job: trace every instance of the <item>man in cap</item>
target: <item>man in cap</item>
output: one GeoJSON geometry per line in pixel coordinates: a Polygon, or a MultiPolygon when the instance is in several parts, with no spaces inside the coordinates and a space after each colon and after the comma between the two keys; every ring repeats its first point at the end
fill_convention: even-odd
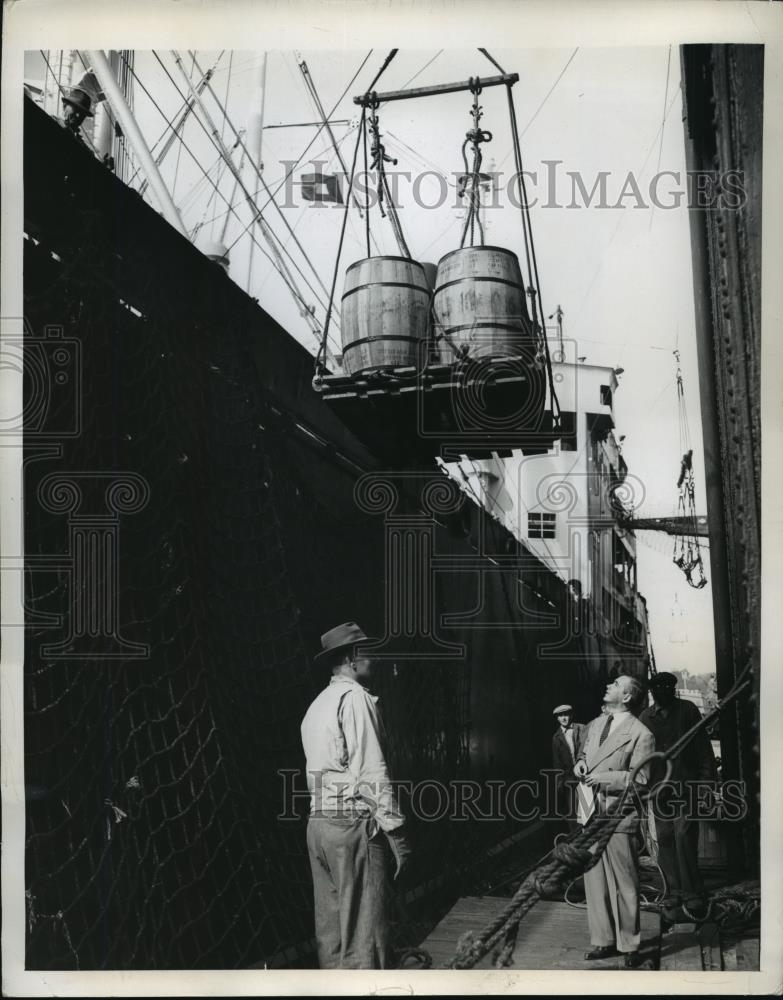
{"type": "Polygon", "coordinates": [[[81,125],[86,117],[94,117],[91,108],[91,99],[87,92],[79,88],[73,88],[63,96],[62,101],[64,107],[63,114],[63,125],[77,138],[84,142],[81,132],[81,125]]]}
{"type": "MultiPolygon", "coordinates": [[[[653,817],[658,848],[658,861],[666,879],[668,892],[663,911],[664,928],[677,922],[679,907],[684,904],[692,915],[702,915],[704,903],[704,886],[698,866],[699,823],[693,819],[692,806],[696,799],[696,783],[714,783],[716,779],[716,765],[710,741],[705,730],[701,730],[673,761],[670,781],[658,789],[653,798],[653,817]]],[[[665,751],[702,719],[699,710],[693,702],[677,697],[677,678],[671,673],[659,672],[650,681],[654,704],[641,713],[640,719],[654,735],[657,750],[665,751]]],[[[662,778],[665,772],[659,767],[654,777],[662,778]]]]}
{"type": "MultiPolygon", "coordinates": [[[[604,701],[607,710],[590,723],[574,769],[577,778],[593,790],[597,810],[604,815],[617,808],[635,770],[655,749],[654,737],[633,713],[640,711],[645,699],[644,688],[636,678],[621,674],[607,685],[604,701]]],[[[603,959],[621,953],[625,969],[639,966],[640,912],[636,844],[639,822],[638,814],[630,814],[622,820],[610,838],[599,860],[584,876],[588,921],[592,948],[584,955],[587,960],[603,959]]],[[[644,785],[648,779],[648,765],[636,771],[634,781],[644,785]]]]}
{"type": "Polygon", "coordinates": [[[320,968],[382,969],[390,967],[389,884],[389,847],[396,861],[395,879],[399,877],[409,860],[410,848],[402,828],[404,821],[393,794],[385,757],[385,736],[376,698],[368,691],[375,663],[362,646],[372,642],[354,621],[333,628],[321,637],[322,650],[314,660],[332,668],[331,682],[311,703],[301,725],[311,803],[307,840],[314,885],[315,927],[320,968]]]}
{"type": "Polygon", "coordinates": [[[582,742],[585,727],[573,721],[573,707],[568,704],[560,704],[552,711],[558,725],[552,739],[552,755],[553,767],[557,772],[557,791],[558,807],[565,813],[570,831],[577,826],[575,818],[575,790],[578,783],[573,770],[582,742]]]}

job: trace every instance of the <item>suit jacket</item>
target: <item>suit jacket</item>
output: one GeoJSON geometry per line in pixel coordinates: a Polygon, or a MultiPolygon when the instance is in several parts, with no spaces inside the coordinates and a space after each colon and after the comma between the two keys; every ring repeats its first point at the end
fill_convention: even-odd
{"type": "Polygon", "coordinates": [[[574,754],[572,758],[570,748],[561,728],[559,725],[552,738],[552,754],[553,768],[562,772],[562,777],[557,778],[559,782],[575,783],[576,779],[573,773],[574,764],[580,752],[587,726],[577,723],[572,723],[574,743],[574,754]]]}
{"type": "MultiPolygon", "coordinates": [[[[598,806],[604,810],[611,810],[627,786],[631,771],[655,749],[655,740],[650,730],[628,711],[615,717],[609,735],[602,745],[598,744],[606,722],[606,716],[601,715],[589,724],[578,759],[584,759],[589,773],[601,777],[598,792],[598,806]]],[[[636,774],[636,783],[646,784],[649,776],[649,764],[636,774]]]]}

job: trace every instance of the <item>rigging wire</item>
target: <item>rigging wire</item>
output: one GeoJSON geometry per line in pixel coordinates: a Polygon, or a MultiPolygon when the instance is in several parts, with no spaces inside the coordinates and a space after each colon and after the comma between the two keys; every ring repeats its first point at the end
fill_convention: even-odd
{"type": "MultiPolygon", "coordinates": [[[[289,290],[302,309],[309,316],[313,315],[309,312],[309,307],[294,284],[290,280],[280,269],[273,259],[256,240],[251,233],[251,238],[255,244],[273,264],[280,274],[289,290]]],[[[201,171],[205,178],[213,187],[217,187],[215,183],[204,168],[199,159],[185,141],[183,136],[178,136],[181,148],[186,150],[201,171]]],[[[166,115],[133,70],[136,80],[152,102],[160,115],[171,125],[171,123],[166,115]]],[[[218,194],[229,206],[229,210],[242,222],[234,207],[230,205],[225,195],[218,190],[218,194]]],[[[315,291],[304,276],[302,276],[312,294],[318,299],[315,291]]],[[[159,61],[157,53],[153,53],[159,61]]],[[[312,332],[317,337],[316,331],[312,332]]],[[[296,268],[296,263],[292,261],[296,268]]]]}
{"type": "MultiPolygon", "coordinates": [[[[312,162],[316,162],[316,157],[329,153],[330,147],[326,147],[318,153],[314,154],[312,162]]],[[[338,141],[338,145],[342,145],[351,133],[353,129],[349,129],[338,141]]],[[[223,218],[228,214],[228,210],[223,210],[215,215],[214,219],[217,221],[223,218]]],[[[253,195],[254,201],[261,193],[261,187],[259,186],[253,190],[253,195]]],[[[330,159],[330,169],[332,162],[330,159]]],[[[294,224],[294,229],[296,229],[296,224],[294,224]]]]}
{"type": "MultiPolygon", "coordinates": [[[[347,167],[331,127],[331,124],[318,94],[312,75],[306,62],[299,54],[295,54],[303,79],[316,109],[317,114],[323,123],[329,137],[332,148],[338,160],[343,173],[347,175],[347,167]]],[[[353,200],[361,218],[362,214],[362,208],[356,195],[354,193],[353,200]]],[[[376,243],[376,252],[380,252],[376,243]]],[[[370,238],[374,241],[371,233],[370,238]]]]}
{"type": "MultiPolygon", "coordinates": [[[[664,139],[667,111],[668,93],[670,76],[671,54],[671,43],[668,48],[666,78],[662,115],[662,120],[660,130],[660,140],[656,170],[656,175],[660,174],[660,168],[664,139]]],[[[650,217],[649,229],[651,230],[655,211],[655,201],[653,201],[650,217]]]]}
{"type": "MultiPolygon", "coordinates": [[[[229,61],[226,88],[224,99],[224,108],[228,109],[228,102],[230,90],[233,64],[233,51],[231,51],[229,61]]],[[[221,141],[224,141],[225,127],[227,119],[227,115],[225,113],[223,123],[221,130],[221,141]]],[[[193,61],[195,65],[195,51],[193,54],[193,61]]]]}
{"type": "Polygon", "coordinates": [[[398,89],[404,90],[426,70],[445,50],[441,49],[416,73],[398,89]]]}
{"type": "Polygon", "coordinates": [[[404,150],[407,156],[413,160],[417,161],[427,169],[438,176],[449,186],[456,189],[458,185],[453,181],[449,180],[447,171],[442,168],[409,145],[391,130],[387,128],[385,132],[385,136],[388,142],[389,137],[393,138],[392,147],[397,146],[404,150]]]}
{"type": "MultiPolygon", "coordinates": [[[[195,100],[191,98],[182,103],[172,120],[175,124],[173,129],[166,127],[156,141],[151,149],[153,154],[165,136],[169,135],[156,159],[157,166],[161,165],[180,132],[184,128],[185,124],[195,105],[195,100]]],[[[207,80],[215,74],[219,63],[225,51],[221,51],[213,65],[195,87],[200,95],[206,87],[207,80]]],[[[143,195],[148,182],[145,180],[139,187],[139,193],[143,195]]],[[[130,185],[138,174],[140,168],[137,168],[128,183],[130,185]]],[[[182,151],[178,148],[178,153],[182,151]]]]}
{"type": "MultiPolygon", "coordinates": [[[[276,196],[282,188],[288,181],[296,168],[317,139],[323,129],[321,124],[303,151],[272,193],[272,197],[276,196]]],[[[330,112],[328,118],[331,119],[339,105],[343,100],[356,79],[359,75],[372,54],[374,49],[370,49],[330,112]]],[[[253,223],[251,221],[246,229],[241,232],[228,249],[230,251],[238,240],[242,238],[253,223]]],[[[263,213],[271,200],[271,196],[261,209],[263,213]]]]}
{"type": "MultiPolygon", "coordinates": [[[[318,336],[317,324],[314,318],[313,309],[304,299],[301,293],[298,289],[292,276],[289,273],[286,277],[286,283],[295,299],[300,305],[302,315],[313,329],[314,336],[318,336]]],[[[273,256],[279,255],[281,243],[279,238],[258,213],[253,218],[247,229],[254,224],[258,224],[271,249],[273,256]]],[[[290,262],[319,304],[324,308],[324,303],[289,252],[283,248],[283,251],[290,262]]],[[[196,118],[199,124],[219,153],[226,159],[223,151],[200,118],[196,118]]],[[[183,96],[181,92],[157,53],[153,49],[153,54],[180,95],[183,96]]],[[[286,263],[281,256],[276,265],[282,273],[288,270],[286,263]]],[[[228,161],[233,173],[233,162],[228,156],[228,161]]],[[[180,67],[183,74],[187,77],[180,59],[180,67]]],[[[246,188],[242,183],[243,190],[251,200],[246,188]]],[[[253,201],[253,208],[257,213],[257,207],[253,201]]]]}
{"type": "Polygon", "coordinates": [[[328,310],[326,316],[323,333],[323,339],[318,352],[315,357],[313,386],[317,389],[323,370],[326,353],[326,346],[333,305],[338,273],[349,209],[350,195],[352,191],[358,154],[360,144],[366,131],[366,109],[363,108],[356,142],[354,151],[348,192],[345,203],[340,239],[336,256],[328,310]]]}
{"type": "Polygon", "coordinates": [[[577,54],[579,50],[579,46],[577,46],[569,58],[551,87],[525,126],[519,138],[523,137],[532,125],[540,112],[544,107],[577,54]]]}
{"type": "MultiPolygon", "coordinates": [[[[182,148],[182,144],[178,148],[172,191],[172,198],[173,200],[178,177],[182,148]]],[[[191,78],[193,73],[193,63],[191,66],[191,78]]],[[[172,127],[172,131],[175,132],[175,131],[172,127]]],[[[194,101],[194,108],[195,106],[195,99],[194,101]]]]}
{"type": "Polygon", "coordinates": [[[517,181],[522,195],[521,204],[521,212],[526,251],[528,264],[528,275],[531,282],[531,310],[534,335],[538,335],[540,340],[539,347],[546,367],[552,411],[553,427],[555,431],[559,428],[561,412],[554,384],[549,346],[545,330],[545,319],[546,313],[543,302],[534,241],[533,236],[522,161],[521,148],[511,83],[506,88],[510,119],[517,181]],[[537,311],[540,307],[542,322],[538,324],[537,311]],[[529,266],[532,259],[532,272],[529,266]]]}
{"type": "MultiPolygon", "coordinates": [[[[524,137],[551,96],[573,60],[579,51],[579,46],[577,46],[563,67],[547,93],[540,103],[520,134],[520,139],[524,137]]],[[[504,165],[511,153],[509,151],[498,166],[498,170],[504,165]]]]}
{"type": "MultiPolygon", "coordinates": [[[[313,273],[318,284],[326,296],[327,290],[310,258],[293,231],[288,220],[269,189],[259,165],[248,155],[252,167],[255,171],[262,186],[267,194],[270,194],[272,202],[285,226],[310,269],[313,273]]],[[[224,116],[224,120],[234,134],[236,141],[247,155],[248,152],[239,132],[235,127],[227,113],[226,109],[222,107],[210,83],[208,81],[207,88],[224,116]]],[[[246,187],[239,174],[236,174],[240,186],[245,195],[253,204],[258,213],[257,221],[262,230],[269,225],[263,217],[262,212],[258,210],[255,200],[246,187]]],[[[192,56],[196,68],[201,72],[194,52],[192,56]]],[[[222,153],[226,155],[225,147],[221,140],[219,148],[222,153]]],[[[270,231],[280,245],[282,245],[280,239],[270,230],[270,231]]],[[[229,155],[229,169],[234,169],[229,155]]],[[[294,263],[293,259],[287,251],[288,258],[294,263]]],[[[218,145],[212,136],[214,145],[218,145]]],[[[294,264],[297,270],[301,274],[299,268],[294,264]]],[[[175,59],[179,58],[175,53],[175,59]]],[[[180,59],[180,67],[183,72],[180,59]]],[[[208,129],[204,128],[208,135],[208,129]]]]}

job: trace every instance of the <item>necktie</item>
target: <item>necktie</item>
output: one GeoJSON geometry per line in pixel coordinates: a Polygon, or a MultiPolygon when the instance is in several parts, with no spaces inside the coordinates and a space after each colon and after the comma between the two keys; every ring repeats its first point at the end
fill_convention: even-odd
{"type": "Polygon", "coordinates": [[[610,714],[607,718],[606,722],[600,736],[599,742],[599,746],[603,744],[607,738],[609,734],[613,718],[610,714]]]}

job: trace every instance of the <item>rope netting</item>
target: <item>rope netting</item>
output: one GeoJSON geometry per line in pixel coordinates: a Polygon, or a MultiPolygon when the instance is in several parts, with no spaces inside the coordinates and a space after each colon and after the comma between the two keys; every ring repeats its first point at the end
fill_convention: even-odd
{"type": "MultiPolygon", "coordinates": [[[[312,965],[312,885],[305,843],[307,796],[288,802],[284,775],[304,768],[299,729],[307,705],[324,683],[310,665],[322,631],[352,617],[375,631],[384,620],[384,519],[357,508],[353,491],[360,471],[301,423],[309,405],[325,426],[330,418],[310,389],[312,359],[227,278],[29,102],[25,120],[25,315],[30,333],[26,346],[25,581],[25,715],[27,967],[34,969],[156,969],[312,965]]],[[[436,612],[464,610],[465,622],[447,636],[466,645],[466,657],[427,663],[401,662],[383,677],[381,696],[394,778],[431,784],[434,798],[420,801],[430,818],[410,820],[417,854],[409,916],[401,915],[398,932],[404,944],[420,939],[409,927],[428,899],[451,893],[482,852],[516,824],[456,822],[438,812],[436,784],[474,775],[518,778],[520,759],[533,771],[548,764],[549,704],[568,682],[587,703],[606,679],[586,664],[583,645],[567,650],[557,629],[542,629],[566,588],[531,559],[532,569],[512,586],[510,574],[436,573],[436,612]],[[508,624],[477,631],[469,613],[483,601],[488,621],[508,624]]],[[[478,545],[446,518],[434,528],[434,550],[473,559],[478,545]]],[[[589,636],[591,655],[603,663],[612,655],[589,636]]]]}
{"type": "MultiPolygon", "coordinates": [[[[271,468],[260,445],[259,409],[236,331],[200,323],[198,297],[183,329],[180,302],[149,290],[155,305],[138,317],[117,304],[118,287],[108,249],[75,232],[81,266],[68,274],[67,256],[45,291],[30,287],[44,268],[28,270],[28,319],[62,316],[72,302],[79,306],[73,327],[82,343],[81,388],[84,400],[82,432],[56,460],[29,458],[25,493],[32,499],[46,475],[62,475],[83,487],[84,478],[134,469],[150,485],[150,502],[118,526],[122,639],[149,646],[146,658],[103,660],[105,636],[82,634],[77,648],[46,654],[51,628],[29,629],[26,650],[26,764],[28,789],[28,963],[35,968],[198,967],[245,964],[305,935],[309,914],[309,875],[290,839],[273,823],[259,821],[280,811],[280,791],[274,766],[257,767],[257,761],[298,760],[295,724],[309,697],[307,659],[286,577],[271,468]]],[[[40,573],[27,573],[28,615],[55,614],[73,627],[72,573],[58,567],[44,586],[40,573]]],[[[68,534],[63,517],[32,501],[26,510],[27,557],[64,552],[68,534]]]]}

